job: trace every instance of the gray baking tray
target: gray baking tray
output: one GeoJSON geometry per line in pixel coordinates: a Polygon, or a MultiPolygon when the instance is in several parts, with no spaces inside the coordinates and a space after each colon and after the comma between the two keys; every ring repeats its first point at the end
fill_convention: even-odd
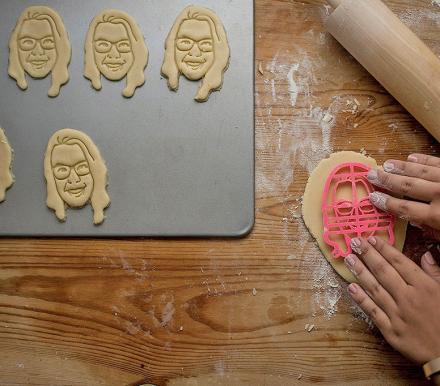
{"type": "Polygon", "coordinates": [[[221,91],[213,93],[207,103],[199,104],[193,100],[200,82],[189,82],[182,76],[178,93],[171,92],[160,75],[166,37],[178,14],[192,2],[180,0],[92,0],[88,1],[58,0],[34,2],[26,0],[2,1],[0,7],[0,121],[15,152],[13,172],[17,181],[7,193],[6,201],[0,205],[0,236],[109,237],[162,236],[243,236],[251,230],[254,222],[254,85],[253,0],[204,0],[197,3],[215,11],[224,22],[231,48],[231,62],[221,91]],[[88,206],[80,210],[67,209],[67,221],[61,224],[46,206],[46,187],[43,172],[43,159],[48,140],[56,130],[67,127],[84,130],[99,147],[109,169],[109,191],[111,205],[106,211],[106,221],[100,226],[92,225],[92,208],[88,206]],[[28,78],[29,88],[23,92],[7,74],[9,37],[21,12],[30,5],[49,5],[63,17],[72,45],[72,60],[69,68],[70,82],[62,88],[59,98],[50,99],[47,95],[51,79],[37,80],[28,78]],[[99,92],[92,89],[89,81],[83,77],[84,41],[89,24],[95,15],[107,8],[121,9],[132,15],[143,31],[151,56],[146,72],[146,83],[131,100],[121,96],[125,82],[110,82],[103,78],[103,89],[99,92]]]}

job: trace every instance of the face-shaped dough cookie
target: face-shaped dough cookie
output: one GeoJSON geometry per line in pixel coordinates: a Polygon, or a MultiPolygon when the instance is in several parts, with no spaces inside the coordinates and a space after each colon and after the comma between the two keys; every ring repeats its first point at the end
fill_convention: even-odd
{"type": "Polygon", "coordinates": [[[9,60],[9,75],[17,81],[17,85],[23,90],[27,89],[26,73],[34,78],[45,78],[52,72],[52,85],[47,95],[54,97],[58,96],[60,91],[61,86],[68,82],[69,78],[68,67],[71,57],[71,46],[61,17],[52,8],[41,6],[34,6],[26,9],[21,15],[11,36],[9,44],[10,53],[9,60]]]}
{"type": "Polygon", "coordinates": [[[148,51],[141,30],[133,18],[124,12],[116,10],[106,10],[94,18],[89,28],[86,40],[85,47],[86,58],[85,63],[85,77],[91,81],[94,88],[99,91],[102,87],[101,80],[101,75],[110,80],[117,81],[127,77],[127,85],[123,92],[124,97],[131,97],[134,95],[136,88],[142,86],[145,82],[145,77],[144,72],[148,62],[148,51]]]}
{"type": "Polygon", "coordinates": [[[167,78],[170,89],[176,91],[179,86],[179,77],[183,74],[187,79],[195,81],[203,79],[202,84],[195,99],[200,102],[207,101],[212,91],[219,90],[222,86],[224,73],[228,67],[230,55],[230,50],[225,30],[218,16],[210,10],[202,7],[189,6],[178,17],[169,34],[165,46],[166,50],[164,62],[162,68],[162,74],[167,78]]]}
{"type": "Polygon", "coordinates": [[[58,219],[62,221],[66,220],[65,207],[82,208],[90,202],[94,211],[94,224],[101,224],[104,220],[104,209],[109,206],[110,200],[106,190],[107,186],[107,169],[98,149],[87,135],[79,131],[71,129],[62,129],[54,134],[50,140],[47,148],[44,163],[44,167],[47,184],[47,206],[54,210],[58,219]]]}
{"type": "Polygon", "coordinates": [[[0,127],[0,202],[3,202],[5,200],[5,196],[6,190],[12,186],[13,182],[13,177],[11,172],[12,156],[12,150],[9,144],[5,135],[4,131],[0,127]]]}

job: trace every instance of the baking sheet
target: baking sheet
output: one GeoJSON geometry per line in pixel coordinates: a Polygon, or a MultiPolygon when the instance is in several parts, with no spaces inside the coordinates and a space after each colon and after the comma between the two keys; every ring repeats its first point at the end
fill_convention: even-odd
{"type": "Polygon", "coordinates": [[[16,0],[0,2],[0,122],[15,152],[13,170],[16,182],[7,193],[6,201],[0,205],[0,236],[130,237],[137,236],[241,236],[250,231],[254,222],[254,85],[253,0],[206,0],[196,3],[212,9],[220,16],[227,32],[231,48],[231,62],[221,91],[213,93],[207,103],[199,104],[193,100],[200,82],[189,82],[182,76],[178,93],[171,92],[160,75],[166,37],[178,14],[192,2],[177,0],[101,0],[79,1],[65,0],[39,1],[16,0]],[[109,193],[112,203],[106,211],[106,220],[102,226],[93,226],[91,205],[79,210],[67,209],[67,222],[61,224],[46,206],[46,187],[43,172],[43,159],[48,140],[56,130],[67,127],[84,130],[99,147],[109,169],[109,193]],[[28,79],[29,89],[23,92],[7,74],[9,37],[21,12],[30,5],[49,5],[61,15],[67,28],[72,46],[72,60],[69,68],[70,80],[56,99],[46,96],[50,85],[50,76],[43,80],[28,79]],[[121,96],[125,81],[111,82],[103,78],[103,89],[99,92],[92,89],[89,81],[83,77],[84,41],[91,18],[107,8],[121,9],[133,16],[143,31],[151,56],[146,72],[146,83],[130,100],[121,96]]]}

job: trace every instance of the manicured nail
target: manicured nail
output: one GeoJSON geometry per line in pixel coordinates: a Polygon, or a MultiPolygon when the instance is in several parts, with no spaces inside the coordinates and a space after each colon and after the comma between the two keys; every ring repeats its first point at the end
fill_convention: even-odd
{"type": "Polygon", "coordinates": [[[377,242],[376,238],[371,236],[371,237],[368,238],[368,242],[372,245],[374,246],[378,243],[377,242]]]}
{"type": "Polygon", "coordinates": [[[386,161],[383,166],[383,168],[385,172],[400,175],[404,175],[404,171],[396,166],[394,162],[390,161],[386,161]]]}
{"type": "Polygon", "coordinates": [[[354,276],[357,276],[357,273],[355,269],[357,258],[355,255],[351,254],[344,259],[344,261],[347,267],[354,276]]]}
{"type": "Polygon", "coordinates": [[[418,158],[414,155],[411,155],[407,157],[408,161],[413,162],[418,162],[418,158]]]}
{"type": "Polygon", "coordinates": [[[350,267],[350,268],[354,268],[354,267],[356,263],[356,259],[357,259],[355,255],[350,254],[350,255],[347,256],[344,261],[345,261],[346,265],[350,267]]]}
{"type": "Polygon", "coordinates": [[[358,254],[361,254],[362,252],[360,248],[361,244],[361,240],[358,238],[353,238],[351,241],[351,247],[354,252],[358,254]]]}
{"type": "Polygon", "coordinates": [[[395,170],[395,166],[394,163],[388,161],[384,163],[383,167],[385,172],[391,173],[392,172],[395,170]]]}
{"type": "Polygon", "coordinates": [[[424,258],[427,263],[431,265],[436,265],[436,263],[431,253],[431,251],[430,253],[429,251],[425,253],[424,258]]]}
{"type": "Polygon", "coordinates": [[[356,284],[353,283],[349,285],[348,288],[349,293],[354,295],[355,294],[358,292],[358,288],[356,284]]]}
{"type": "Polygon", "coordinates": [[[369,169],[371,170],[369,171],[367,177],[370,182],[378,184],[377,183],[379,182],[378,178],[378,174],[377,170],[373,169],[369,169]]]}
{"type": "Polygon", "coordinates": [[[387,203],[389,196],[383,193],[375,191],[376,192],[371,193],[369,197],[372,204],[379,209],[384,210],[382,211],[387,211],[387,203]]]}
{"type": "Polygon", "coordinates": [[[358,238],[353,238],[351,241],[352,248],[353,247],[360,247],[361,245],[361,240],[358,238]]]}

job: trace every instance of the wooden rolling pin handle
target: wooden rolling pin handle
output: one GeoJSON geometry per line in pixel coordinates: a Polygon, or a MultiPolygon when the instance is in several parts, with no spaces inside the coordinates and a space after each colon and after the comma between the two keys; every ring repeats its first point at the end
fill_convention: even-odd
{"type": "Polygon", "coordinates": [[[326,21],[327,29],[393,96],[440,142],[440,60],[409,28],[405,26],[393,12],[380,0],[351,0],[333,1],[328,0],[330,4],[342,3],[340,7],[335,8],[326,21]]]}
{"type": "Polygon", "coordinates": [[[337,8],[342,2],[344,0],[327,0],[327,1],[333,8],[337,8]]]}

